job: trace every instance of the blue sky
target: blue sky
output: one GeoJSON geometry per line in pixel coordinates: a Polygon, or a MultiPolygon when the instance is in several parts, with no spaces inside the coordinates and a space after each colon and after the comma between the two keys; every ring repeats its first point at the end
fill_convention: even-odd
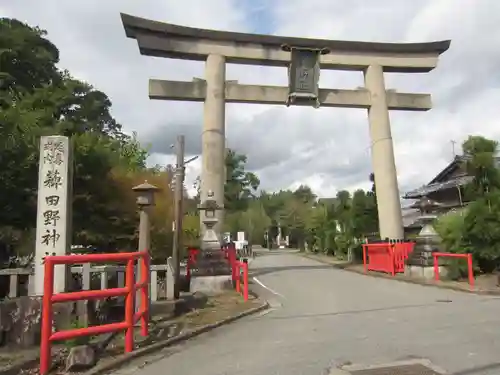
{"type": "Polygon", "coordinates": [[[269,0],[240,0],[240,5],[243,9],[248,23],[250,27],[248,31],[252,33],[267,34],[274,34],[275,26],[273,16],[273,11],[271,7],[269,7],[269,0]]]}

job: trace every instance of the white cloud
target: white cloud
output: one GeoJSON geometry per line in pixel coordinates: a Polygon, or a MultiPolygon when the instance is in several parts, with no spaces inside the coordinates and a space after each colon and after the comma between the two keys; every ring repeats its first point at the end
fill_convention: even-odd
{"type": "MultiPolygon", "coordinates": [[[[426,113],[392,113],[391,118],[400,186],[404,190],[424,184],[451,159],[451,139],[459,142],[472,133],[500,139],[500,127],[495,126],[500,114],[500,78],[497,73],[500,62],[500,2],[496,0],[381,0],[377,1],[355,0],[348,2],[337,0],[287,0],[261,1],[250,9],[246,1],[231,0],[137,1],[87,1],[23,0],[0,5],[0,13],[48,29],[50,38],[61,50],[61,66],[107,93],[113,101],[114,114],[127,131],[137,130],[140,138],[153,140],[153,152],[168,153],[177,133],[185,133],[188,151],[199,153],[203,106],[199,103],[160,102],[148,100],[147,83],[149,78],[185,80],[203,76],[203,63],[141,57],[134,41],[125,37],[119,14],[121,12],[182,25],[237,31],[255,32],[272,30],[274,34],[337,39],[401,42],[417,42],[452,38],[452,47],[442,57],[439,67],[429,74],[387,75],[387,87],[401,90],[433,93],[434,109],[426,113]]],[[[295,108],[242,105],[227,105],[227,145],[249,156],[249,165],[258,172],[264,188],[273,190],[308,182],[320,196],[330,195],[343,188],[369,187],[368,175],[371,170],[368,122],[364,110],[295,108]]],[[[227,77],[244,83],[286,85],[286,69],[229,65],[227,77]]],[[[322,71],[320,86],[332,88],[354,88],[363,84],[362,73],[322,71]]],[[[188,170],[188,187],[199,172],[199,162],[194,162],[188,170]]],[[[172,157],[154,155],[151,162],[172,162],[172,157]]]]}

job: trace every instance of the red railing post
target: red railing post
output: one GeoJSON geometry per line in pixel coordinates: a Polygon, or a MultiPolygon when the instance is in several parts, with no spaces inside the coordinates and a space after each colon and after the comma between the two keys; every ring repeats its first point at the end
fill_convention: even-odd
{"type": "Polygon", "coordinates": [[[363,260],[364,272],[367,273],[367,251],[366,247],[369,246],[366,244],[362,244],[363,254],[363,260]]]}
{"type": "Polygon", "coordinates": [[[440,280],[439,269],[438,256],[435,252],[433,255],[433,259],[434,275],[435,281],[439,281],[440,280]]]}
{"type": "Polygon", "coordinates": [[[40,357],[40,374],[43,375],[47,374],[50,369],[51,363],[51,341],[53,316],[52,305],[52,300],[54,281],[54,265],[49,257],[46,257],[44,267],[44,292],[42,304],[42,321],[41,334],[40,357]]]}
{"type": "Polygon", "coordinates": [[[469,282],[471,289],[474,287],[474,275],[472,258],[472,254],[470,253],[467,254],[468,273],[469,282]]]}
{"type": "Polygon", "coordinates": [[[231,248],[228,254],[228,257],[231,269],[232,274],[232,278],[233,282],[236,282],[237,277],[236,268],[236,255],[232,248],[231,248]]]}
{"type": "Polygon", "coordinates": [[[236,277],[236,290],[239,294],[241,292],[240,283],[240,277],[241,279],[240,270],[240,263],[239,261],[235,261],[236,277]]]}
{"type": "Polygon", "coordinates": [[[474,287],[475,280],[474,279],[473,265],[472,254],[470,253],[463,254],[447,253],[441,253],[437,252],[433,253],[434,261],[434,266],[435,280],[439,282],[439,274],[438,257],[463,258],[467,259],[468,275],[468,279],[471,289],[474,287]]]}
{"type": "Polygon", "coordinates": [[[244,301],[248,301],[248,263],[244,262],[243,263],[243,293],[244,301]]]}
{"type": "Polygon", "coordinates": [[[125,304],[125,321],[127,326],[126,330],[125,339],[125,352],[128,353],[133,351],[134,341],[134,321],[135,299],[135,291],[134,268],[134,259],[129,259],[126,265],[126,286],[127,292],[125,304]]]}
{"type": "Polygon", "coordinates": [[[393,244],[389,244],[388,246],[389,256],[388,258],[390,263],[390,271],[392,276],[394,277],[395,275],[395,248],[393,244]]]}
{"type": "Polygon", "coordinates": [[[149,260],[149,254],[146,250],[143,255],[140,259],[140,263],[142,279],[141,296],[141,318],[140,316],[141,324],[141,333],[143,337],[148,336],[149,307],[149,285],[150,281],[149,260]]]}

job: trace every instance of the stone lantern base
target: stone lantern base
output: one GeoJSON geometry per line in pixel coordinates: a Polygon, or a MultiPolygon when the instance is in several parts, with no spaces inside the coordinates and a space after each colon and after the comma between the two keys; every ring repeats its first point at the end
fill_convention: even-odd
{"type": "Polygon", "coordinates": [[[233,289],[233,287],[231,275],[219,275],[215,276],[199,276],[191,278],[190,289],[191,292],[197,292],[202,293],[206,295],[215,295],[220,294],[224,291],[233,289]]]}
{"type": "Polygon", "coordinates": [[[201,251],[198,255],[194,268],[191,274],[190,287],[190,292],[201,292],[207,294],[217,294],[225,290],[233,288],[232,281],[231,268],[228,263],[227,259],[225,259],[224,254],[220,249],[214,251],[201,251]]]}
{"type": "Polygon", "coordinates": [[[217,294],[225,290],[233,288],[232,281],[232,275],[231,268],[221,249],[221,246],[217,236],[213,230],[208,229],[202,242],[201,251],[197,256],[191,274],[190,291],[195,292],[201,292],[207,294],[217,294]]]}
{"type": "MultiPolygon", "coordinates": [[[[416,239],[414,249],[407,260],[405,268],[405,275],[407,276],[431,280],[434,278],[434,262],[433,253],[441,251],[441,240],[433,228],[432,221],[438,216],[432,215],[421,216],[419,220],[424,222],[422,229],[416,239]]],[[[439,272],[442,277],[446,276],[447,272],[446,268],[442,266],[439,266],[439,272]]]]}

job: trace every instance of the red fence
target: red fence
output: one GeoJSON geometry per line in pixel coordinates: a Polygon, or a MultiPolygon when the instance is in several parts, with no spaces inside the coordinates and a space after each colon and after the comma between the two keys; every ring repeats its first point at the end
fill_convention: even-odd
{"type": "Polygon", "coordinates": [[[42,323],[40,353],[40,375],[48,374],[51,364],[51,342],[70,339],[77,337],[86,336],[125,330],[125,353],[133,351],[134,345],[134,326],[137,321],[141,320],[141,335],[148,336],[149,302],[149,255],[147,251],[140,252],[105,254],[69,255],[61,256],[46,256],[44,267],[44,291],[42,313],[42,323]],[[55,303],[104,298],[125,296],[125,320],[121,322],[83,328],[52,332],[53,314],[53,304],[55,303]],[[54,294],[54,266],[87,263],[107,263],[110,262],[126,262],[126,282],[125,287],[99,290],[89,290],[74,292],[54,294]],[[139,312],[135,315],[135,294],[139,288],[141,292],[141,303],[139,312]],[[136,285],[134,271],[136,259],[139,261],[141,278],[140,282],[136,285]]]}
{"type": "Polygon", "coordinates": [[[401,273],[404,272],[405,262],[409,255],[413,250],[414,242],[398,242],[394,243],[386,242],[380,243],[371,243],[363,244],[363,263],[365,272],[370,271],[375,271],[389,273],[393,276],[397,273],[401,273]]]}
{"type": "Polygon", "coordinates": [[[392,255],[392,244],[388,243],[376,243],[374,244],[363,244],[363,262],[365,271],[374,271],[390,273],[394,276],[394,263],[392,255]]]}
{"type": "MultiPolygon", "coordinates": [[[[364,271],[375,271],[388,273],[393,276],[397,273],[403,273],[406,261],[413,250],[414,242],[398,242],[394,243],[386,242],[382,243],[371,243],[363,244],[363,259],[364,271]]],[[[467,259],[468,269],[468,277],[471,288],[474,286],[474,279],[472,258],[472,254],[461,254],[432,252],[434,263],[434,272],[435,280],[439,282],[439,268],[438,257],[464,258],[467,259]]]]}
{"type": "Polygon", "coordinates": [[[439,267],[438,257],[463,258],[467,259],[468,271],[468,277],[469,283],[471,290],[474,286],[474,276],[473,269],[472,254],[469,253],[465,254],[445,253],[441,253],[437,252],[433,254],[434,268],[434,272],[435,280],[438,281],[440,280],[439,267]]]}
{"type": "MultiPolygon", "coordinates": [[[[224,256],[228,263],[231,269],[232,280],[235,286],[237,292],[242,293],[245,301],[249,300],[248,299],[248,263],[239,261],[237,258],[236,249],[234,244],[228,244],[220,249],[224,252],[224,256]],[[241,286],[241,279],[243,275],[243,289],[241,286]]],[[[191,275],[191,269],[193,265],[196,261],[196,258],[199,253],[199,249],[193,248],[188,249],[187,274],[188,279],[191,275]]]]}

